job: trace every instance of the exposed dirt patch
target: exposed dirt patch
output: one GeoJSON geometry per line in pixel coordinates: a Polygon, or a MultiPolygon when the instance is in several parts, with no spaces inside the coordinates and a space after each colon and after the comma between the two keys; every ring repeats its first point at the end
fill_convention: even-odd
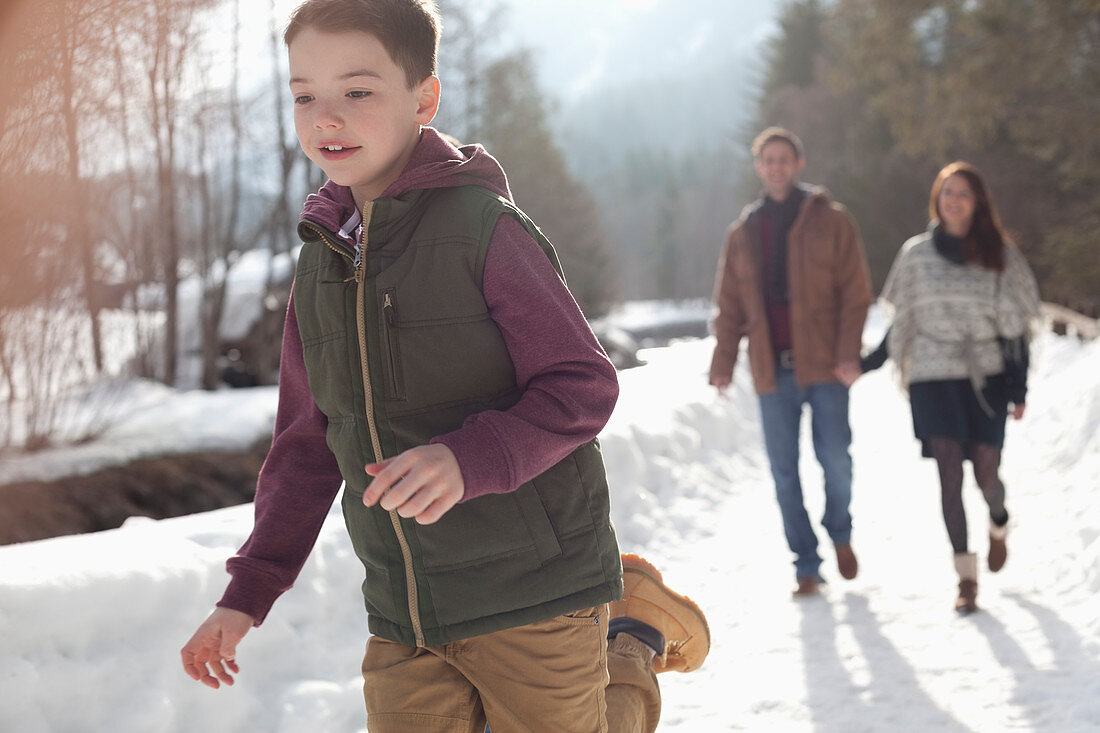
{"type": "Polygon", "coordinates": [[[0,545],[64,535],[86,533],[119,527],[130,516],[144,516],[159,519],[206,511],[248,502],[254,498],[257,474],[269,448],[269,441],[264,440],[247,452],[229,453],[211,452],[146,459],[84,476],[76,476],[52,482],[26,482],[0,486],[0,545]]]}

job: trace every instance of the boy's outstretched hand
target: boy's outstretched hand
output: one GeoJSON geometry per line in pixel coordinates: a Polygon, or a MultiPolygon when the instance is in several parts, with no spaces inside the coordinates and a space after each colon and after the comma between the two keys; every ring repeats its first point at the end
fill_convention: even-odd
{"type": "Polygon", "coordinates": [[[369,507],[377,503],[387,511],[396,510],[400,516],[414,519],[421,524],[430,524],[437,521],[464,496],[464,481],[456,458],[449,448],[441,444],[429,444],[407,450],[391,458],[365,466],[366,473],[374,477],[363,497],[363,503],[369,507]]]}
{"type": "Polygon", "coordinates": [[[219,680],[233,686],[234,680],[230,673],[239,674],[239,668],[235,661],[235,648],[254,623],[253,618],[247,614],[229,608],[218,607],[211,613],[181,650],[184,671],[191,677],[214,689],[220,688],[219,680]]]}

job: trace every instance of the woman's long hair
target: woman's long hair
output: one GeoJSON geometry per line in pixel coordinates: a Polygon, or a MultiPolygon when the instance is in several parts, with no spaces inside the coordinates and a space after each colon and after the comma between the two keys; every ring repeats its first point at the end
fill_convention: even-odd
{"type": "Polygon", "coordinates": [[[1004,249],[1008,238],[1002,226],[991,198],[980,174],[974,166],[964,161],[955,161],[942,168],[932,186],[929,204],[929,216],[938,225],[941,221],[938,200],[943,183],[952,175],[958,175],[966,180],[975,198],[975,207],[969,232],[963,239],[963,253],[968,262],[975,262],[991,270],[1000,271],[1004,270],[1005,256],[1004,249]]]}

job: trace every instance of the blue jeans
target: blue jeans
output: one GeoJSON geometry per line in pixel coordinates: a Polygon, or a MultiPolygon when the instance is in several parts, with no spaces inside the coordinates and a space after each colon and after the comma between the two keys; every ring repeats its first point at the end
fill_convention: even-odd
{"type": "Polygon", "coordinates": [[[851,495],[852,461],[849,452],[851,434],[848,418],[849,389],[839,383],[827,383],[798,387],[792,370],[776,366],[777,392],[759,396],[764,437],[788,545],[796,557],[794,562],[796,577],[817,577],[822,560],[817,551],[818,541],[806,512],[798,469],[799,461],[799,429],[803,406],[809,404],[812,414],[812,435],[815,454],[824,471],[825,509],[822,524],[835,545],[849,544],[852,524],[849,509],[851,495]]]}

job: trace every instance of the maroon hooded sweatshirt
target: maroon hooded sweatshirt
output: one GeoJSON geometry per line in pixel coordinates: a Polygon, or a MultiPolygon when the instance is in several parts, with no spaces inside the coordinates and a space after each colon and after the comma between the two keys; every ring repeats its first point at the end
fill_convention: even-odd
{"type": "MultiPolygon", "coordinates": [[[[460,429],[431,439],[447,446],[456,456],[465,485],[463,503],[485,494],[509,492],[538,475],[598,434],[609,418],[619,394],[616,373],[570,293],[537,243],[513,217],[501,216],[492,233],[483,276],[483,293],[491,316],[501,332],[515,368],[516,382],[524,395],[507,411],[487,411],[470,416],[460,429]]],[[[255,524],[251,536],[227,565],[232,580],[218,605],[245,612],[261,623],[278,596],[292,585],[313,546],[343,479],[326,441],[327,418],[317,407],[309,390],[292,294],[283,336],[279,385],[279,402],[271,448],[259,475],[255,500],[255,524]]],[[[512,200],[505,173],[495,159],[478,144],[456,148],[427,126],[401,175],[382,194],[382,198],[399,196],[409,190],[478,185],[512,200]]],[[[328,182],[305,202],[302,217],[355,244],[359,214],[349,188],[328,182]]]]}

